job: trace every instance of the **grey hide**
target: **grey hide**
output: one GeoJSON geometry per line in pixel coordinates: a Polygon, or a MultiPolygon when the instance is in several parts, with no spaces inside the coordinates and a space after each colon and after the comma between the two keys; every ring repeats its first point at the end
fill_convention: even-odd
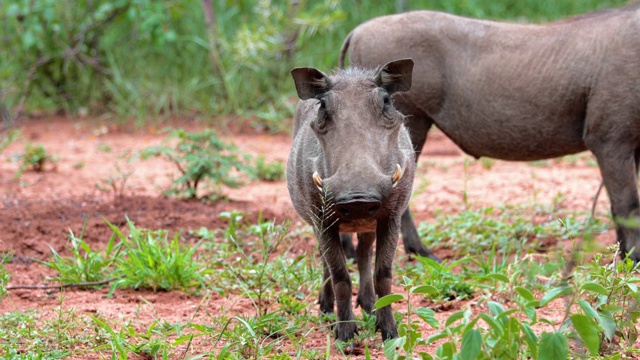
{"type": "MultiPolygon", "coordinates": [[[[408,126],[416,154],[420,154],[430,127],[434,124],[467,153],[477,158],[483,156],[506,160],[529,161],[557,157],[589,150],[595,155],[609,196],[614,219],[640,219],[640,205],[637,188],[638,167],[640,159],[640,5],[635,5],[584,15],[541,25],[510,23],[470,19],[433,11],[418,11],[375,18],[356,27],[344,41],[339,64],[344,65],[345,52],[349,51],[351,63],[360,66],[376,66],[398,57],[412,58],[415,62],[411,91],[394,96],[395,107],[408,117],[408,126]]],[[[632,222],[617,222],[616,229],[623,256],[627,253],[637,263],[640,259],[640,230],[632,222]]],[[[402,218],[402,231],[406,252],[434,257],[420,241],[408,208],[402,218]]],[[[348,250],[351,244],[348,236],[345,242],[348,250]]]]}
{"type": "MultiPolygon", "coordinates": [[[[413,63],[409,58],[390,62],[375,71],[352,69],[341,70],[330,77],[313,68],[296,68],[291,71],[300,100],[295,113],[292,146],[287,166],[287,185],[292,202],[299,215],[313,227],[318,243],[323,266],[323,284],[319,299],[321,313],[332,313],[337,302],[337,323],[334,330],[336,339],[343,341],[352,339],[357,329],[351,304],[352,286],[339,234],[343,232],[354,232],[358,234],[356,254],[360,279],[357,302],[365,312],[372,312],[376,298],[390,294],[392,281],[392,265],[399,235],[401,216],[406,208],[410,197],[415,169],[414,153],[409,135],[404,125],[404,118],[394,107],[390,99],[392,94],[410,89],[413,63]],[[371,265],[374,241],[376,250],[373,277],[371,265]]],[[[376,327],[381,330],[383,340],[397,337],[397,329],[390,305],[376,311],[376,327]]]]}

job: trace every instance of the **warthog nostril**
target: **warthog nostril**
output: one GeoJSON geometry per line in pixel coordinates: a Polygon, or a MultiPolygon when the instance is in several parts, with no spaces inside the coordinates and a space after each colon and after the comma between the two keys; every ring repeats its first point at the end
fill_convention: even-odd
{"type": "Polygon", "coordinates": [[[345,208],[341,208],[338,210],[341,215],[345,217],[348,217],[350,214],[350,210],[345,208]]]}
{"type": "Polygon", "coordinates": [[[358,198],[347,201],[342,201],[335,204],[335,210],[340,217],[344,220],[350,221],[369,218],[377,213],[382,205],[379,200],[363,199],[358,198]]]}

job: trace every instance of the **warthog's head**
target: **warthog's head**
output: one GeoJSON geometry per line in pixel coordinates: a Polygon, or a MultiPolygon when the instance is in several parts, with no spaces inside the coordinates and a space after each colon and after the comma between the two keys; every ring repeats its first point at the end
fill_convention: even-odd
{"type": "Polygon", "coordinates": [[[316,156],[299,171],[309,177],[303,181],[313,182],[320,193],[324,191],[330,194],[334,209],[341,222],[341,230],[347,232],[361,230],[375,230],[375,219],[379,216],[388,216],[390,210],[403,212],[408,196],[394,197],[394,193],[410,193],[414,170],[414,155],[408,134],[404,126],[404,116],[395,109],[391,100],[391,94],[410,90],[413,61],[408,58],[391,62],[376,71],[366,71],[359,69],[346,69],[330,77],[313,68],[296,68],[291,71],[298,94],[301,100],[316,99],[309,107],[304,117],[312,117],[308,122],[320,146],[316,156]]]}

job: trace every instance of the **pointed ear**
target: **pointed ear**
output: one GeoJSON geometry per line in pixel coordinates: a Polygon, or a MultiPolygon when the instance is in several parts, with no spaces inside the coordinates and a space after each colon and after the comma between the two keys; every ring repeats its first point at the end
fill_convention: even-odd
{"type": "Polygon", "coordinates": [[[328,76],[314,68],[302,67],[300,68],[295,68],[291,70],[291,74],[294,80],[297,92],[300,99],[305,100],[313,98],[330,90],[331,85],[328,76]]]}
{"type": "Polygon", "coordinates": [[[386,90],[390,94],[397,92],[402,92],[410,90],[412,81],[412,72],[414,63],[412,59],[399,59],[388,63],[380,69],[375,78],[375,83],[386,90]]]}

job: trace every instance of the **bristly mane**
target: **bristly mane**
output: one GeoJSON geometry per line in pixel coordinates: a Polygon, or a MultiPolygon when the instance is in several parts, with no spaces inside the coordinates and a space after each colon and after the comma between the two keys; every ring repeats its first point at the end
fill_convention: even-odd
{"type": "Polygon", "coordinates": [[[348,77],[371,77],[375,76],[380,67],[374,68],[366,68],[351,66],[344,69],[337,69],[331,76],[339,78],[344,77],[344,78],[348,77]]]}

